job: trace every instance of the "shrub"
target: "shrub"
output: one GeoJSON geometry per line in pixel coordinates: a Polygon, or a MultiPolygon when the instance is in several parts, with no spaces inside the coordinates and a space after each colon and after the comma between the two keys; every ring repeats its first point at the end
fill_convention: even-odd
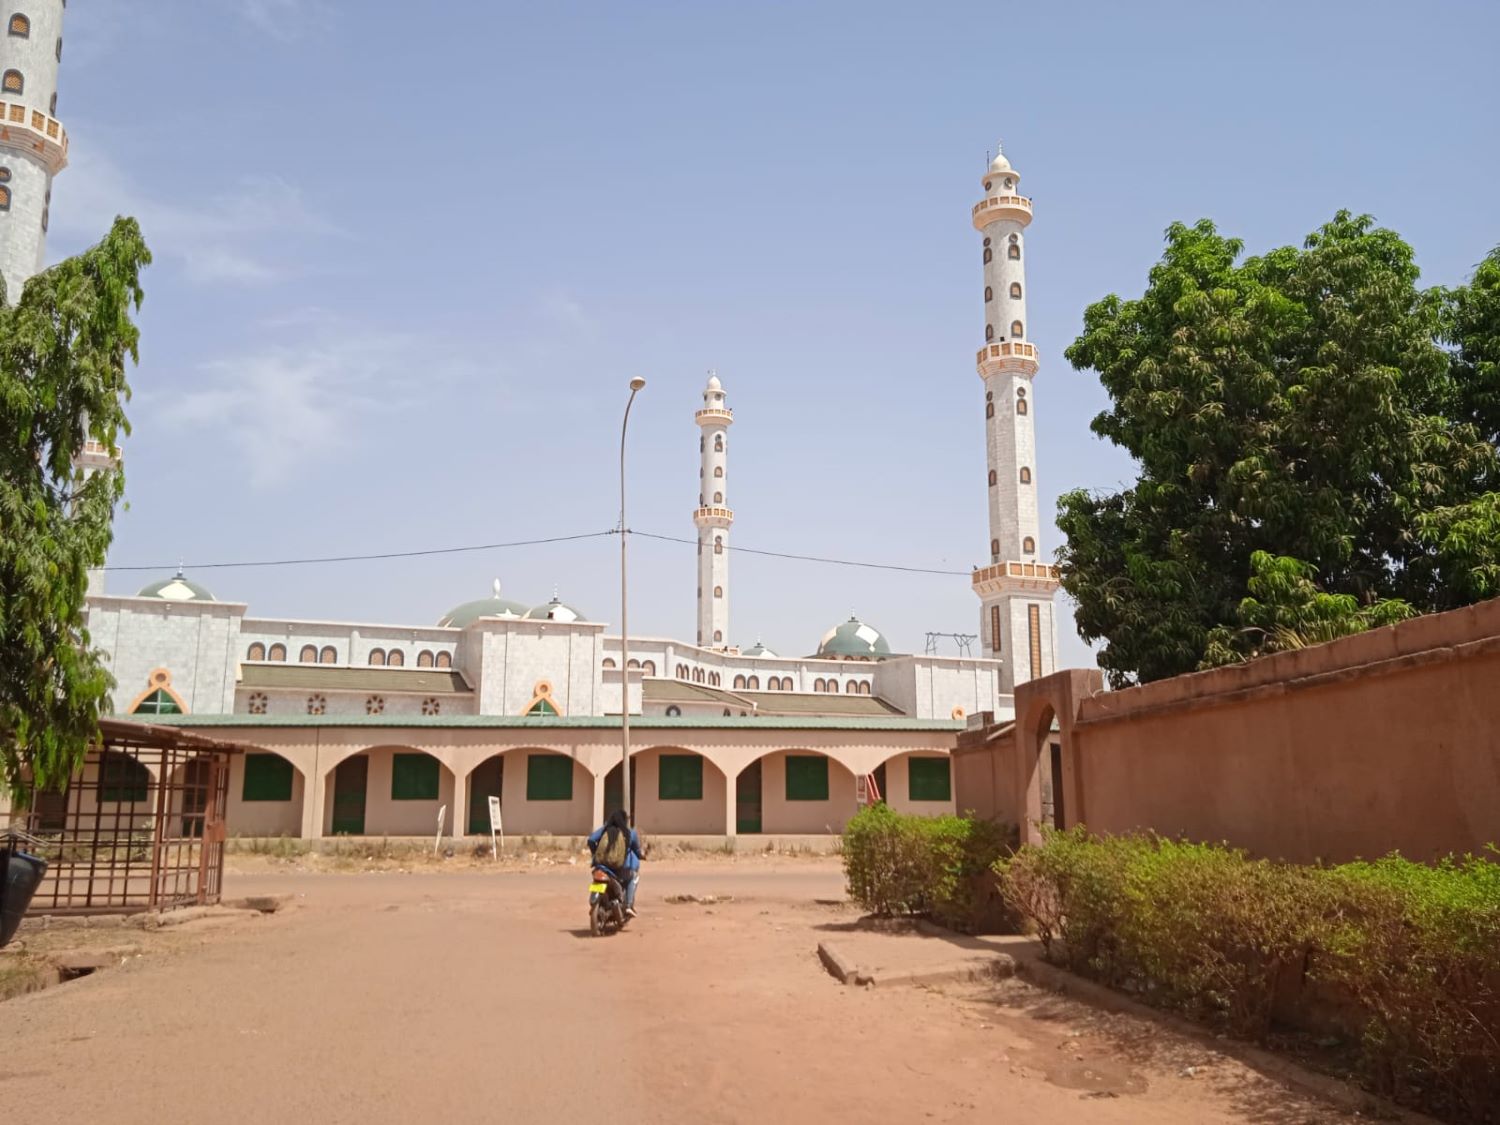
{"type": "Polygon", "coordinates": [[[1233,849],[1140,836],[1097,838],[1076,827],[996,863],[1005,899],[1037,930],[1048,956],[1080,973],[1247,1036],[1263,1037],[1292,996],[1290,1016],[1308,1021],[1318,1006],[1353,1007],[1355,1031],[1361,1030],[1367,1083],[1397,1100],[1467,1122],[1495,1121],[1500,1099],[1500,865],[1474,856],[1427,866],[1395,857],[1322,869],[1253,860],[1233,849]]]}
{"type": "Polygon", "coordinates": [[[883,803],[864,808],[849,821],[842,838],[842,852],[849,896],[870,912],[881,915],[926,914],[943,925],[964,931],[994,925],[994,906],[999,900],[992,865],[1012,847],[1013,833],[999,823],[956,816],[930,817],[899,814],[883,803]]]}

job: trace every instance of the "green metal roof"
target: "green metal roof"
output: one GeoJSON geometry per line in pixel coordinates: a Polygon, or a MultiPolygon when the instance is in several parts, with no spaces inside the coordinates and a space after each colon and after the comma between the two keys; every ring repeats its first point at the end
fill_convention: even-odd
{"type": "MultiPolygon", "coordinates": [[[[177,727],[228,728],[279,727],[327,728],[348,727],[419,728],[619,729],[619,716],[580,716],[544,717],[485,715],[394,716],[390,715],[306,715],[190,714],[152,716],[154,724],[177,727]]],[[[632,715],[631,729],[710,729],[831,730],[911,732],[959,731],[966,727],[962,721],[913,719],[905,716],[817,716],[797,717],[775,716],[695,716],[673,717],[632,715]]]]}
{"type": "Polygon", "coordinates": [[[879,697],[828,693],[768,692],[761,690],[732,689],[668,679],[646,679],[644,683],[644,699],[650,702],[684,702],[743,708],[747,702],[753,703],[760,712],[835,716],[846,715],[902,715],[901,711],[879,697]]]}
{"type": "Polygon", "coordinates": [[[427,694],[472,694],[459,672],[450,670],[378,667],[347,667],[294,663],[248,663],[241,666],[240,688],[281,688],[422,693],[427,694]]]}
{"type": "Polygon", "coordinates": [[[140,590],[136,596],[146,598],[156,598],[168,601],[201,601],[212,602],[216,600],[206,588],[185,579],[181,571],[174,576],[151,583],[140,590]]]}

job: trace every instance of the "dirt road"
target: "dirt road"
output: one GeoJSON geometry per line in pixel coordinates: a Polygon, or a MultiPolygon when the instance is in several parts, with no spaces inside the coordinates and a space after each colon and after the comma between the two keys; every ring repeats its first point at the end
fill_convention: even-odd
{"type": "Polygon", "coordinates": [[[838,986],[822,971],[814,952],[822,927],[848,922],[850,910],[814,901],[842,896],[840,873],[828,860],[656,866],[642,883],[642,916],[622,936],[590,939],[585,924],[585,871],[577,867],[502,874],[232,875],[229,894],[292,893],[297,905],[285,913],[205,932],[194,943],[0,1006],[0,1105],[6,1119],[38,1125],[290,1122],[351,1123],[601,1121],[613,1116],[640,1123],[991,1122],[998,1118],[1071,1123],[1329,1122],[1347,1119],[1304,1101],[1202,1047],[1122,1017],[1100,1018],[1018,984],[953,991],[866,991],[838,986]],[[667,905],[664,894],[733,895],[732,903],[667,905]]]}

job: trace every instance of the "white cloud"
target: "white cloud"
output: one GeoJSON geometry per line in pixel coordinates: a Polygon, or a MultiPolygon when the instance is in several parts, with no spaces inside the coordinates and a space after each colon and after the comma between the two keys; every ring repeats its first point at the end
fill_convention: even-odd
{"type": "MultiPolygon", "coordinates": [[[[405,398],[411,370],[421,353],[414,338],[368,331],[312,316],[313,329],[304,340],[278,342],[241,355],[217,359],[203,364],[189,389],[146,395],[141,405],[171,427],[207,432],[233,445],[245,457],[247,477],[253,487],[275,486],[310,464],[327,459],[350,446],[350,436],[376,415],[393,415],[412,405],[405,398]]],[[[296,331],[282,331],[281,336],[297,335],[296,331]]]]}
{"type": "Polygon", "coordinates": [[[258,29],[276,38],[286,41],[295,40],[309,32],[326,26],[331,13],[327,5],[320,0],[227,0],[231,7],[245,20],[258,29]]]}
{"type": "Polygon", "coordinates": [[[65,175],[58,178],[53,209],[58,240],[53,257],[76,250],[102,236],[116,215],[131,214],[139,220],[148,245],[159,262],[176,262],[193,282],[267,283],[288,273],[286,260],[295,239],[336,233],[336,228],[313,213],[293,184],[278,177],[244,178],[231,189],[194,202],[155,198],[141,191],[128,175],[92,145],[75,145],[75,158],[65,175]],[[284,251],[273,259],[272,252],[278,246],[284,251]]]}

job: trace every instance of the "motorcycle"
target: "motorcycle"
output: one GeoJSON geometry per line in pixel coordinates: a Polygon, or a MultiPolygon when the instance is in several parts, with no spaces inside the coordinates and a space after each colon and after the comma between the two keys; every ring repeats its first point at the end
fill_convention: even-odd
{"type": "Polygon", "coordinates": [[[619,931],[626,925],[625,900],[624,889],[613,873],[603,867],[593,866],[592,879],[589,890],[590,928],[592,936],[601,936],[619,931]]]}

